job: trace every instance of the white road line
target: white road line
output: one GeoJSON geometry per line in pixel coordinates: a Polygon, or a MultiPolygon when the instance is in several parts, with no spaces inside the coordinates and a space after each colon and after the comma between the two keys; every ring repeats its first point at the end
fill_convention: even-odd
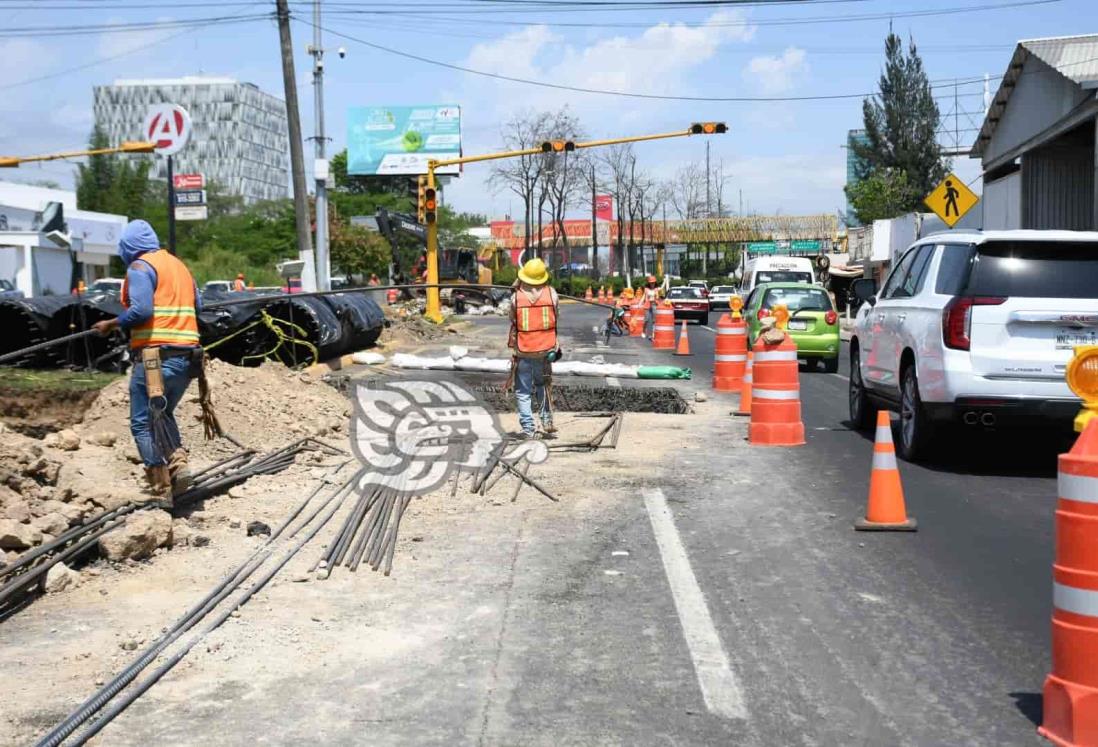
{"type": "Polygon", "coordinates": [[[746,719],[748,714],[742,689],[730,666],[728,658],[715,627],[704,597],[693,571],[662,490],[652,489],[644,492],[645,502],[688,648],[690,652],[701,691],[708,710],[716,715],[732,719],[746,719]]]}
{"type": "Polygon", "coordinates": [[[715,329],[706,325],[701,325],[702,328],[714,333],[716,333],[715,329]]]}
{"type": "Polygon", "coordinates": [[[830,375],[832,375],[837,377],[845,381],[849,381],[848,377],[842,374],[836,373],[834,373],[830,375]]]}
{"type": "Polygon", "coordinates": [[[621,383],[619,379],[615,377],[606,377],[606,382],[608,386],[613,387],[621,387],[621,383]]]}

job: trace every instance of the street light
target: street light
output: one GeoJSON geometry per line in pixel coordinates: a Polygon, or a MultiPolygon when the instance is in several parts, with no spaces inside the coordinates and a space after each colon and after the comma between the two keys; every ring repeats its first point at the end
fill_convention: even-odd
{"type": "Polygon", "coordinates": [[[0,168],[14,168],[24,163],[50,161],[89,156],[123,153],[155,153],[156,143],[147,141],[127,141],[112,147],[65,152],[35,156],[18,157],[6,156],[0,156],[0,168]]]}

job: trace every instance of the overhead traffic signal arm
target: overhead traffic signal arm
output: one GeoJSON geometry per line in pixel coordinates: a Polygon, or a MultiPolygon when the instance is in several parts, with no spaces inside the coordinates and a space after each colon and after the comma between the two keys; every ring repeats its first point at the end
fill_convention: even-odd
{"type": "Polygon", "coordinates": [[[156,147],[155,143],[146,141],[127,141],[118,146],[105,148],[66,152],[36,156],[18,157],[0,157],[0,167],[17,167],[23,163],[51,161],[79,157],[123,153],[154,153],[156,147]]]}

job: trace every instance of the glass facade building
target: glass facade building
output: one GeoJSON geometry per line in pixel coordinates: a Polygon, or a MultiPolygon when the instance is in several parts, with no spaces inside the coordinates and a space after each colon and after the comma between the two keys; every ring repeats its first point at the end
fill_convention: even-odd
{"type": "MultiPolygon", "coordinates": [[[[164,103],[181,105],[190,113],[193,129],[189,142],[174,158],[174,173],[202,173],[208,182],[216,183],[224,194],[242,196],[247,203],[287,197],[289,164],[287,118],[284,102],[253,85],[226,78],[187,77],[178,79],[150,80],[117,80],[114,85],[94,87],[94,114],[97,125],[103,129],[112,143],[146,139],[146,134],[141,131],[150,105],[164,103]]],[[[166,159],[157,157],[151,173],[155,178],[166,180],[166,159]]]]}

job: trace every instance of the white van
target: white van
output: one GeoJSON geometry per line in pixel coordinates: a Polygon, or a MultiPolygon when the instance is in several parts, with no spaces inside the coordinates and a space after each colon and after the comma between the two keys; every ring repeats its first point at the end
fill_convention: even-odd
{"type": "Polygon", "coordinates": [[[746,297],[758,284],[773,282],[814,284],[815,280],[813,260],[807,257],[777,256],[766,256],[748,259],[745,265],[740,287],[741,296],[746,297]]]}

